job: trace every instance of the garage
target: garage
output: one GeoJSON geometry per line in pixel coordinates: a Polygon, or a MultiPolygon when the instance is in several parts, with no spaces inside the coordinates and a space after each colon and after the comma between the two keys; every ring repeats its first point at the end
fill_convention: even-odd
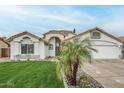
{"type": "Polygon", "coordinates": [[[120,59],[122,56],[122,52],[121,54],[123,44],[121,40],[110,34],[101,29],[96,27],[96,28],[88,30],[85,32],[78,34],[77,37],[81,39],[79,40],[85,40],[83,39],[88,38],[90,41],[92,48],[96,49],[98,52],[92,52],[92,55],[94,59],[120,59]]]}
{"type": "Polygon", "coordinates": [[[98,46],[94,45],[95,46],[91,46],[99,52],[95,53],[97,52],[93,52],[93,58],[98,59],[117,59],[121,58],[121,48],[120,50],[119,46],[115,45],[98,45],[100,46],[96,45],[98,46]]]}

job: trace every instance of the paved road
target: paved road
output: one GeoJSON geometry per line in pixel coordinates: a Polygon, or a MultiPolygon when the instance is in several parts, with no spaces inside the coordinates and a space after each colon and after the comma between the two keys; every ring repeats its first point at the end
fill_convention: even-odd
{"type": "Polygon", "coordinates": [[[83,64],[82,68],[86,73],[90,75],[104,86],[104,87],[109,88],[124,88],[124,60],[97,60],[93,61],[90,65],[90,63],[84,63],[84,66],[83,64]]]}

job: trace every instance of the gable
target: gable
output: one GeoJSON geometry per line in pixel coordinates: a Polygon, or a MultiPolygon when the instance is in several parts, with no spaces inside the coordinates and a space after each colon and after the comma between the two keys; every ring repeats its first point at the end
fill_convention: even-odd
{"type": "Polygon", "coordinates": [[[97,40],[101,41],[99,40],[103,41],[107,41],[119,44],[123,44],[121,43],[123,42],[114,36],[108,33],[97,27],[96,28],[90,29],[75,36],[71,38],[67,39],[68,40],[75,39],[76,38],[80,38],[84,39],[88,37],[90,40],[97,40]],[[100,39],[92,39],[91,36],[91,32],[95,32],[95,31],[100,33],[101,37],[100,35],[100,39]]]}
{"type": "Polygon", "coordinates": [[[119,45],[123,43],[121,43],[115,39],[112,38],[101,32],[100,33],[100,38],[98,39],[92,39],[91,37],[91,33],[87,33],[83,35],[79,36],[80,40],[84,40],[85,38],[89,38],[90,42],[91,40],[92,45],[119,45]]]}
{"type": "Polygon", "coordinates": [[[13,39],[12,41],[19,42],[27,39],[24,38],[29,38],[29,39],[33,41],[31,42],[39,42],[39,39],[33,37],[27,34],[20,36],[13,39]]]}
{"type": "Polygon", "coordinates": [[[6,46],[10,46],[10,44],[6,41],[4,39],[0,38],[0,46],[4,46],[2,45],[6,46]]]}
{"type": "Polygon", "coordinates": [[[12,36],[9,38],[8,39],[9,42],[14,41],[12,40],[17,41],[18,41],[25,37],[29,37],[35,40],[36,41],[45,41],[43,39],[33,34],[26,31],[12,36]]]}
{"type": "Polygon", "coordinates": [[[9,45],[4,42],[0,40],[0,48],[4,48],[9,47],[7,46],[9,45]]]}
{"type": "Polygon", "coordinates": [[[52,34],[50,33],[48,34],[46,34],[44,38],[44,39],[48,41],[49,39],[53,37],[57,37],[61,39],[62,41],[64,38],[65,37],[61,34],[53,33],[52,34]]]}
{"type": "Polygon", "coordinates": [[[63,42],[63,40],[74,36],[75,35],[77,35],[71,31],[63,30],[50,30],[50,31],[44,34],[43,33],[44,37],[42,38],[48,41],[48,40],[53,37],[57,37],[61,39],[63,42]]]}
{"type": "Polygon", "coordinates": [[[112,39],[113,39],[121,43],[122,43],[122,41],[113,35],[108,33],[101,29],[97,27],[95,29],[105,35],[112,39]]]}

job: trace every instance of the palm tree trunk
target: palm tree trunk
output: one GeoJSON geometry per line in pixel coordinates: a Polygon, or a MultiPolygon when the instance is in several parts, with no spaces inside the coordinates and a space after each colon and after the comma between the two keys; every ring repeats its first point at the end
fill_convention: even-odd
{"type": "Polygon", "coordinates": [[[67,82],[69,86],[75,86],[73,75],[73,71],[71,63],[69,66],[70,74],[71,75],[69,75],[65,73],[66,77],[68,82],[67,82]]]}
{"type": "Polygon", "coordinates": [[[73,83],[75,87],[76,85],[76,80],[77,74],[79,63],[79,59],[77,57],[77,63],[76,61],[73,65],[73,83]]]}
{"type": "Polygon", "coordinates": [[[77,62],[75,62],[72,66],[72,70],[71,68],[72,75],[71,76],[65,75],[67,76],[68,84],[71,86],[76,86],[76,82],[77,84],[76,79],[77,74],[79,63],[79,59],[77,57],[77,62]]]}
{"type": "Polygon", "coordinates": [[[73,76],[67,76],[68,85],[71,86],[75,86],[74,80],[73,76]]]}

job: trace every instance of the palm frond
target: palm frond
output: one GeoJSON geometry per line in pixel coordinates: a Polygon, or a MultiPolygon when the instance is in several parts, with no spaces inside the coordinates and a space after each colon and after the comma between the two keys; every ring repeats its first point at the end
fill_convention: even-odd
{"type": "MultiPolygon", "coordinates": [[[[89,39],[90,38],[87,38],[83,40],[82,41],[78,39],[75,39],[71,41],[69,41],[62,43],[61,47],[60,48],[60,52],[59,61],[57,65],[57,70],[58,68],[57,72],[59,76],[62,76],[60,75],[61,71],[61,69],[64,73],[64,74],[70,77],[73,77],[73,70],[74,70],[73,66],[74,64],[78,64],[78,66],[80,66],[84,63],[83,62],[87,60],[87,61],[91,63],[92,58],[92,54],[93,50],[95,52],[97,52],[97,50],[91,47],[91,43],[89,39]]],[[[60,77],[58,78],[62,79],[60,77]]]]}

